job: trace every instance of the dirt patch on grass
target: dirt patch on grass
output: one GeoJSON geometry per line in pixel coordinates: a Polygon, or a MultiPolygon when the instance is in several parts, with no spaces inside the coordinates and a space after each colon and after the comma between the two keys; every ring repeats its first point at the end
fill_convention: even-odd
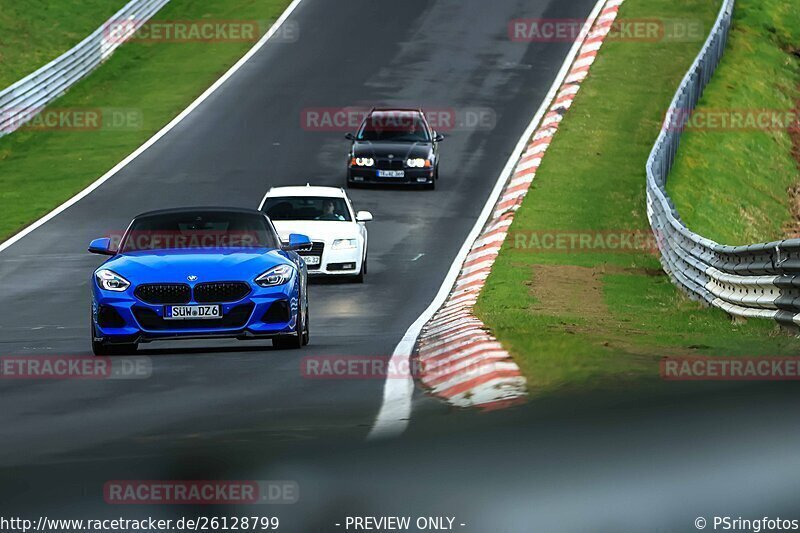
{"type": "Polygon", "coordinates": [[[784,226],[784,233],[786,238],[796,238],[800,237],[800,182],[791,186],[786,190],[789,197],[790,204],[791,220],[784,226]]]}
{"type": "Polygon", "coordinates": [[[537,302],[531,310],[537,314],[553,316],[575,315],[591,317],[602,316],[607,316],[608,310],[603,300],[602,285],[602,276],[606,273],[594,268],[566,265],[533,265],[533,280],[528,282],[532,295],[536,298],[537,302]]]}
{"type": "MultiPolygon", "coordinates": [[[[610,274],[625,274],[649,276],[665,275],[661,270],[641,268],[624,268],[612,265],[606,265],[595,267],[586,267],[570,265],[533,265],[533,279],[527,283],[532,296],[536,299],[536,303],[530,307],[530,312],[537,315],[557,317],[562,320],[550,327],[571,334],[580,334],[597,340],[598,346],[616,351],[622,351],[634,356],[644,356],[649,358],[655,355],[664,356],[669,350],[662,348],[650,348],[635,344],[630,340],[639,336],[646,337],[650,333],[636,327],[627,319],[611,316],[603,295],[603,277],[610,274]]],[[[674,353],[686,353],[681,347],[675,347],[674,353]]]]}

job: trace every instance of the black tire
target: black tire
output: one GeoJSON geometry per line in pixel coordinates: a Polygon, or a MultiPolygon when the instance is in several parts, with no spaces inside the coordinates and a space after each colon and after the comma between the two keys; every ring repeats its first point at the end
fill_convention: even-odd
{"type": "Polygon", "coordinates": [[[362,261],[362,267],[359,273],[351,278],[354,283],[364,283],[364,279],[367,271],[367,260],[365,256],[363,263],[362,261]]]}
{"type": "Polygon", "coordinates": [[[438,164],[436,168],[435,167],[433,178],[430,183],[423,185],[424,189],[429,190],[435,190],[436,186],[436,182],[438,181],[438,164]]]}
{"type": "Polygon", "coordinates": [[[91,342],[92,347],[92,351],[95,356],[101,356],[110,355],[108,352],[107,346],[105,343],[96,341],[93,338],[91,342]]]}
{"type": "Polygon", "coordinates": [[[310,319],[308,309],[306,309],[306,315],[303,333],[302,336],[302,345],[305,346],[309,344],[310,340],[310,319]]]}
{"type": "Polygon", "coordinates": [[[94,327],[92,324],[92,335],[91,342],[93,354],[97,356],[128,355],[132,355],[137,352],[138,346],[136,343],[115,344],[109,344],[102,341],[96,341],[94,327]]]}
{"type": "Polygon", "coordinates": [[[301,312],[298,317],[299,322],[297,329],[297,333],[272,339],[273,347],[280,350],[291,349],[299,349],[303,346],[308,343],[309,334],[304,316],[307,312],[307,308],[305,313],[301,312]]]}

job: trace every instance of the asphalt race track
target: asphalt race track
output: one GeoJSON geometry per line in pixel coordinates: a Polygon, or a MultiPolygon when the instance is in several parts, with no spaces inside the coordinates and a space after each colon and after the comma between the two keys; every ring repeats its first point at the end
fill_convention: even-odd
{"type": "Polygon", "coordinates": [[[435,191],[366,189],[348,191],[357,209],[372,211],[367,283],[316,283],[311,286],[311,344],[303,351],[273,351],[269,342],[199,341],[142,345],[140,354],[152,360],[153,376],[142,380],[0,380],[0,516],[45,514],[66,518],[278,515],[286,531],[340,531],[344,515],[453,515],[460,531],[654,531],[695,531],[695,517],[717,514],[757,517],[796,510],[798,458],[797,395],[790,385],[679,384],[667,395],[625,390],[616,395],[560,395],[491,414],[454,410],[416,390],[410,426],[400,439],[365,441],[382,401],[383,379],[318,380],[302,376],[300,360],[304,356],[351,355],[389,356],[407,329],[432,300],[508,158],[558,73],[572,43],[519,43],[508,39],[508,22],[515,18],[582,19],[595,4],[588,0],[303,0],[288,19],[300,33],[296,42],[271,41],[181,123],[99,189],[0,254],[0,355],[89,355],[89,280],[101,258],[85,252],[90,239],[123,231],[133,215],[146,210],[195,205],[257,206],[269,186],[296,184],[345,185],[345,131],[318,131],[302,120],[309,110],[395,105],[489,113],[492,127],[458,127],[445,133],[439,183],[435,191]],[[106,506],[102,486],[112,479],[184,480],[189,479],[292,480],[300,486],[300,504],[253,507],[106,506]]]}
{"type": "Polygon", "coordinates": [[[123,231],[132,216],[147,210],[190,205],[256,206],[269,186],[306,183],[343,186],[347,142],[342,131],[317,131],[301,121],[305,110],[379,104],[417,105],[434,109],[489,109],[494,128],[457,128],[446,132],[438,190],[352,190],[355,208],[372,211],[367,284],[314,284],[311,293],[312,344],[303,352],[271,350],[269,342],[212,341],[143,344],[141,354],[153,358],[153,377],[145,381],[111,382],[3,383],[0,426],[16,429],[0,442],[0,464],[81,457],[88,448],[101,447],[103,455],[124,454],[134,442],[137,455],[159,453],[164,446],[211,445],[220,439],[259,439],[264,445],[337,436],[364,438],[380,407],[383,380],[312,380],[301,377],[299,358],[308,355],[390,355],[405,331],[433,298],[513,148],[547,92],[572,43],[518,43],[508,39],[508,22],[515,17],[586,18],[594,2],[460,0],[393,2],[304,0],[290,17],[301,37],[295,42],[270,41],[241,70],[174,129],[95,192],[0,254],[2,352],[7,355],[89,354],[88,310],[90,273],[101,259],[84,251],[92,238],[123,231]]]}

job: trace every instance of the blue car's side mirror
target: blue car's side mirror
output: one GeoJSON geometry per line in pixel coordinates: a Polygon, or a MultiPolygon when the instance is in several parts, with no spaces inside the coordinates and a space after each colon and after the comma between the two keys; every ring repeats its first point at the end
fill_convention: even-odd
{"type": "Polygon", "coordinates": [[[111,238],[99,238],[92,241],[91,242],[87,250],[92,253],[111,256],[116,255],[116,250],[111,249],[111,238]]]}
{"type": "Polygon", "coordinates": [[[284,245],[284,250],[296,250],[309,247],[312,245],[312,241],[310,239],[307,235],[299,234],[295,234],[293,233],[289,235],[289,240],[288,244],[284,245]]]}

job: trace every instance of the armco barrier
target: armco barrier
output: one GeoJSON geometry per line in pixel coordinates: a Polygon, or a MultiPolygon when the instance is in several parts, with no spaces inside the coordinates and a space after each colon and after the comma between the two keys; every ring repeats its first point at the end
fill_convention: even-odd
{"type": "Polygon", "coordinates": [[[722,309],[733,316],[773,319],[784,325],[800,326],[800,238],[741,246],[722,245],[690,231],[683,223],[666,191],[666,182],[674,161],[684,127],[722,57],[732,22],[734,0],[724,0],[715,24],[701,51],[682,81],[673,99],[660,133],[646,164],[647,184],[647,210],[649,222],[657,238],[663,267],[674,283],[680,287],[692,298],[722,309]]]}
{"type": "Polygon", "coordinates": [[[170,0],[131,0],[105,23],[73,48],[39,69],[0,92],[0,136],[13,132],[96,68],[122,44],[134,34],[137,29],[163,7],[170,0]],[[125,34],[110,34],[121,29],[125,34]]]}

